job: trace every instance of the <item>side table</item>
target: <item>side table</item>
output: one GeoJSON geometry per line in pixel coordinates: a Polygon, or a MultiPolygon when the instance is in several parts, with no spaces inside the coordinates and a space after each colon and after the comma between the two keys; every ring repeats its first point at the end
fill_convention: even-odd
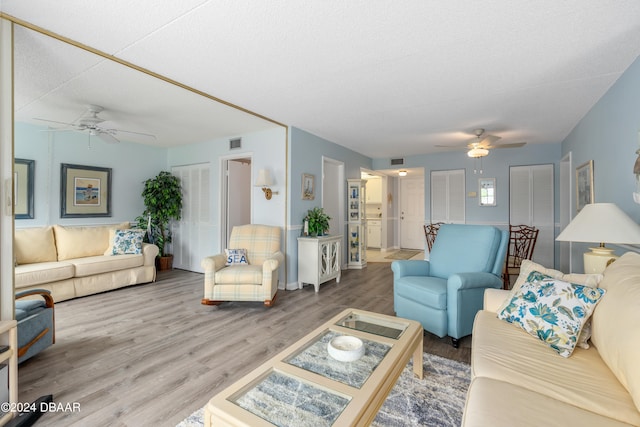
{"type": "Polygon", "coordinates": [[[298,281],[299,289],[302,289],[304,283],[314,284],[315,292],[319,292],[319,285],[334,278],[336,279],[336,283],[340,283],[341,269],[340,263],[341,259],[341,249],[342,235],[334,235],[330,236],[310,237],[298,237],[298,281]]]}

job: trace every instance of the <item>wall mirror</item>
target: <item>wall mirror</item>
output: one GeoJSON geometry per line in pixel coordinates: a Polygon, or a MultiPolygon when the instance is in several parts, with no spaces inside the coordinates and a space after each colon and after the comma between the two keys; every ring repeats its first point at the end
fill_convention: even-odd
{"type": "Polygon", "coordinates": [[[479,178],[479,206],[496,206],[496,178],[479,178]]]}

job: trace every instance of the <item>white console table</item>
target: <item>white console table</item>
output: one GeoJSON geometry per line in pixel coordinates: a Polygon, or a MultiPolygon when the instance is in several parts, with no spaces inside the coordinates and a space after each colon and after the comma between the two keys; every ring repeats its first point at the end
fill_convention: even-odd
{"type": "Polygon", "coordinates": [[[319,292],[319,285],[334,278],[336,279],[336,283],[340,283],[341,271],[341,249],[342,235],[331,235],[333,236],[311,237],[298,237],[298,285],[301,290],[304,283],[314,284],[315,292],[319,292]]]}

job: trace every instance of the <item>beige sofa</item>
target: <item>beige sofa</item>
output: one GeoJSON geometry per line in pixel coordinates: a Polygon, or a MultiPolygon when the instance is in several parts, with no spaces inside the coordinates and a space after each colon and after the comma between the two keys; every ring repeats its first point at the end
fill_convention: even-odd
{"type": "Polygon", "coordinates": [[[592,334],[589,349],[576,348],[568,358],[561,357],[539,340],[514,325],[499,319],[496,314],[511,291],[486,290],[484,310],[478,312],[474,325],[472,340],[472,377],[463,418],[462,426],[607,426],[640,425],[640,255],[628,252],[606,269],[598,286],[606,291],[592,314],[592,334]]]}
{"type": "Polygon", "coordinates": [[[129,223],[102,226],[70,227],[57,225],[35,228],[16,229],[14,251],[16,264],[15,269],[15,292],[32,289],[45,289],[51,291],[53,298],[57,302],[131,285],[156,281],[155,259],[158,253],[158,246],[142,243],[142,254],[110,255],[115,229],[129,229],[129,223]]]}

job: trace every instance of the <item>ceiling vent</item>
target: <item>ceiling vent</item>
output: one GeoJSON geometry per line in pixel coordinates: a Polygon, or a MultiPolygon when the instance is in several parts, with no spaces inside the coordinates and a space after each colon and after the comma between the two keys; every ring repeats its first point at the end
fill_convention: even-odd
{"type": "Polygon", "coordinates": [[[230,139],[229,142],[229,148],[232,149],[236,149],[241,148],[241,138],[237,138],[233,139],[230,139]]]}
{"type": "Polygon", "coordinates": [[[400,165],[404,165],[404,158],[397,158],[393,159],[392,157],[391,161],[391,165],[394,166],[400,165]]]}

